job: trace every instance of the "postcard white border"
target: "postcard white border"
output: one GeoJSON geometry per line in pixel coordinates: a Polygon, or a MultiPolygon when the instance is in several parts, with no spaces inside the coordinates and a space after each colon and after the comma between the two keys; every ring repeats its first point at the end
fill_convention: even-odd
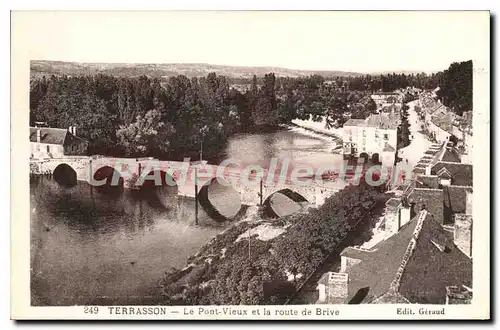
{"type": "MultiPolygon", "coordinates": [[[[84,313],[84,308],[80,306],[70,307],[30,307],[29,273],[30,265],[29,248],[30,244],[29,235],[30,231],[29,220],[31,211],[27,202],[29,197],[29,180],[28,171],[29,146],[26,138],[29,114],[29,61],[36,58],[36,37],[31,33],[29,17],[17,13],[12,13],[11,28],[11,205],[11,318],[16,319],[51,319],[55,318],[74,319],[124,319],[125,315],[113,315],[103,312],[96,315],[84,313]]],[[[481,15],[484,33],[478,36],[477,57],[473,58],[474,66],[474,155],[474,202],[473,209],[475,222],[473,237],[474,246],[473,253],[473,270],[474,292],[472,305],[447,305],[445,319],[489,319],[490,297],[490,184],[490,126],[490,20],[488,12],[475,12],[475,15],[481,15]]],[[[419,305],[363,305],[362,307],[351,305],[329,306],[340,311],[340,315],[333,318],[329,316],[303,316],[312,319],[406,319],[394,311],[398,308],[419,308],[419,305]]],[[[177,310],[178,314],[170,313],[168,319],[188,318],[203,319],[227,319],[227,317],[195,317],[181,314],[182,307],[167,307],[170,312],[177,310]]],[[[236,308],[251,310],[264,309],[303,310],[306,306],[249,306],[236,308]]],[[[146,315],[144,319],[153,319],[155,315],[146,315]]],[[[313,305],[311,309],[328,307],[313,305]]],[[[134,316],[133,319],[141,319],[144,317],[134,316]]],[[[224,308],[211,306],[212,309],[224,308]]],[[[98,307],[105,310],[107,306],[98,307]]],[[[279,319],[290,319],[284,316],[279,319]]],[[[294,316],[293,319],[303,318],[294,316]]]]}

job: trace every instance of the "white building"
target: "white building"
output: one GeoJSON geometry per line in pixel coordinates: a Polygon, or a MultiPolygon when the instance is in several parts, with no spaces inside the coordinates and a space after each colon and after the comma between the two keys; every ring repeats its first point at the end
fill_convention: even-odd
{"type": "Polygon", "coordinates": [[[383,107],[381,106],[388,105],[397,103],[401,103],[403,100],[403,94],[399,92],[381,92],[373,94],[372,93],[371,97],[378,107],[383,107]]]}
{"type": "Polygon", "coordinates": [[[44,127],[30,127],[30,140],[31,158],[34,159],[59,158],[68,155],[86,155],[88,146],[88,141],[76,136],[76,127],[71,127],[68,129],[64,129],[44,127]]]}
{"type": "Polygon", "coordinates": [[[378,114],[372,115],[365,119],[351,119],[346,122],[343,127],[343,153],[346,155],[352,155],[358,157],[369,158],[376,162],[381,162],[383,166],[393,167],[397,148],[397,128],[399,124],[397,117],[386,114],[378,114]]]}

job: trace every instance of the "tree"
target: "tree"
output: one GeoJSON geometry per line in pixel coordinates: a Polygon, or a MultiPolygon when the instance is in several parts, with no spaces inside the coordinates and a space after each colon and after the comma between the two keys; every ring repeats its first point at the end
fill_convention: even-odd
{"type": "Polygon", "coordinates": [[[450,107],[454,112],[461,116],[464,112],[472,109],[472,77],[473,65],[471,60],[458,63],[452,63],[448,69],[443,72],[440,85],[440,89],[437,93],[438,96],[445,105],[450,107]]]}
{"type": "MultiPolygon", "coordinates": [[[[264,82],[262,87],[257,94],[257,99],[254,105],[253,112],[253,120],[255,125],[259,126],[263,125],[270,126],[277,124],[276,97],[275,90],[275,85],[276,79],[274,73],[269,73],[264,76],[264,82]]],[[[255,93],[254,85],[256,78],[252,83],[252,94],[255,93]]]]}
{"type": "Polygon", "coordinates": [[[136,156],[144,156],[156,152],[164,153],[168,152],[171,144],[170,140],[175,131],[173,127],[170,123],[165,123],[161,121],[161,115],[159,111],[155,110],[149,110],[144,117],[138,115],[136,119],[137,121],[127,126],[121,126],[116,134],[118,138],[118,143],[124,150],[127,155],[136,156]]]}

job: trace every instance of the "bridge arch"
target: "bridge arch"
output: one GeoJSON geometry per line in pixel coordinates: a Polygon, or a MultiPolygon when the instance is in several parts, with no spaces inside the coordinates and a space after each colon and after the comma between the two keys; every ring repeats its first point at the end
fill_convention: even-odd
{"type": "Polygon", "coordinates": [[[98,192],[109,194],[121,194],[123,191],[124,183],[124,179],[120,173],[117,170],[110,166],[103,166],[98,169],[93,175],[93,179],[96,181],[101,181],[105,180],[103,184],[95,184],[95,187],[98,192]]]}
{"type": "Polygon", "coordinates": [[[304,204],[309,202],[305,197],[298,193],[288,188],[286,188],[277,191],[268,196],[265,200],[263,204],[264,208],[264,212],[266,216],[275,218],[290,215],[299,211],[303,208],[304,204]]]}
{"type": "Polygon", "coordinates": [[[240,194],[236,191],[232,185],[220,184],[217,178],[213,178],[202,186],[198,193],[198,202],[205,212],[214,220],[220,222],[231,220],[238,215],[241,210],[241,199],[240,194]]]}
{"type": "Polygon", "coordinates": [[[69,165],[65,163],[60,163],[62,164],[57,165],[53,172],[53,177],[56,182],[62,186],[68,187],[72,187],[76,186],[77,182],[77,172],[69,165]]]}
{"type": "Polygon", "coordinates": [[[369,153],[363,152],[359,155],[358,161],[359,163],[362,159],[364,160],[364,164],[366,164],[370,158],[368,154],[369,153]]]}
{"type": "Polygon", "coordinates": [[[138,181],[137,184],[139,187],[140,192],[144,194],[149,197],[153,196],[163,207],[168,208],[172,207],[173,205],[177,203],[178,189],[178,185],[172,175],[164,171],[160,170],[151,170],[148,174],[144,174],[142,182],[138,181]]]}

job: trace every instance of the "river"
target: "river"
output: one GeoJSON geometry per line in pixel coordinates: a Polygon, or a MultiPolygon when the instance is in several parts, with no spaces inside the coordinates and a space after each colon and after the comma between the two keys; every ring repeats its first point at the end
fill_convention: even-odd
{"type": "MultiPolygon", "coordinates": [[[[228,227],[230,223],[219,223],[212,220],[204,213],[200,212],[199,223],[195,226],[194,219],[195,206],[193,199],[181,198],[173,205],[167,208],[148,196],[129,191],[118,194],[102,194],[81,181],[74,188],[63,188],[50,178],[37,178],[30,181],[31,235],[31,285],[33,305],[81,305],[103,304],[124,305],[161,303],[158,283],[165,271],[173,267],[180,268],[184,267],[189,256],[194,254],[215,235],[228,227]]],[[[298,128],[294,128],[271,133],[235,135],[231,138],[225,151],[226,157],[239,160],[243,165],[248,164],[266,166],[273,157],[290,159],[292,164],[305,163],[321,166],[330,164],[339,157],[330,151],[336,146],[332,139],[298,128]]]]}

